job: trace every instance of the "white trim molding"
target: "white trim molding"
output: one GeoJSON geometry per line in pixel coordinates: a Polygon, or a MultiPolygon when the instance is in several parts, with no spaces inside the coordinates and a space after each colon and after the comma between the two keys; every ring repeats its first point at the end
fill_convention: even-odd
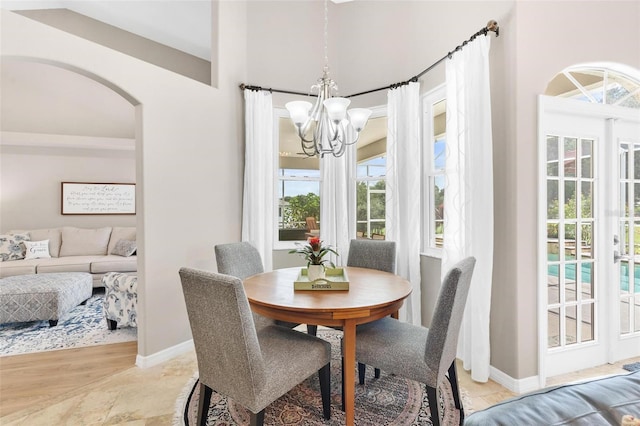
{"type": "Polygon", "coordinates": [[[160,364],[173,358],[195,349],[193,339],[189,340],[174,346],[165,349],[148,356],[137,355],[136,360],[136,366],[143,369],[149,368],[160,364]]]}
{"type": "Polygon", "coordinates": [[[517,394],[521,394],[537,390],[541,388],[539,378],[538,376],[533,376],[521,379],[516,379],[490,365],[490,379],[501,385],[511,391],[517,394]]]}

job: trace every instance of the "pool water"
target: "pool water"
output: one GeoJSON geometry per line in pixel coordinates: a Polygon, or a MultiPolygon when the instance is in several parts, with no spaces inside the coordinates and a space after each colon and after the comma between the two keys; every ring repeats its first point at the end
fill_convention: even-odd
{"type": "MultiPolygon", "coordinates": [[[[628,291],[629,287],[629,266],[626,262],[620,265],[620,272],[621,276],[620,283],[620,290],[624,291],[628,291]]],[[[593,263],[582,263],[580,267],[580,278],[582,283],[590,283],[593,269],[593,263]]],[[[576,280],[576,264],[567,264],[565,267],[565,275],[567,280],[576,280]]],[[[634,293],[640,293],[640,265],[636,264],[634,268],[634,293]]],[[[556,264],[552,264],[548,266],[548,274],[555,277],[559,277],[559,269],[560,265],[556,264]]],[[[549,261],[557,261],[559,255],[549,254],[549,261]]]]}

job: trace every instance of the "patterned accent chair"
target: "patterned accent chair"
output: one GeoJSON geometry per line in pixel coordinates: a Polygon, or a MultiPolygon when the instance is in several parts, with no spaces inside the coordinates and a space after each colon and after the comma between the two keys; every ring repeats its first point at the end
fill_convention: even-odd
{"type": "Polygon", "coordinates": [[[102,282],[105,288],[104,311],[109,330],[115,330],[118,326],[123,327],[128,326],[133,327],[137,327],[137,276],[123,273],[110,272],[104,275],[102,282]]]}
{"type": "Polygon", "coordinates": [[[265,408],[278,398],[309,377],[318,372],[322,399],[323,415],[326,420],[330,420],[330,368],[331,346],[329,342],[313,336],[283,327],[272,325],[256,329],[247,297],[241,280],[237,277],[182,267],[179,272],[196,353],[200,384],[200,393],[197,425],[205,425],[213,390],[232,399],[250,411],[250,425],[262,426],[264,419],[265,408]]]}

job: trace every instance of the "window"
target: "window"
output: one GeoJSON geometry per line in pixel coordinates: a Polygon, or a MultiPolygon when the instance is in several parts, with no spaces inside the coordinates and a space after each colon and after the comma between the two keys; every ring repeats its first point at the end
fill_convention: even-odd
{"type": "MultiPolygon", "coordinates": [[[[318,157],[308,157],[301,152],[300,141],[286,111],[277,109],[275,113],[277,117],[276,136],[279,146],[277,174],[277,212],[277,241],[304,241],[310,233],[305,220],[309,217],[314,217],[321,230],[322,226],[320,214],[321,204],[320,191],[321,185],[320,162],[318,157]]],[[[378,110],[377,117],[371,118],[361,133],[357,145],[356,184],[356,225],[358,238],[384,239],[386,232],[385,215],[386,195],[385,191],[387,119],[383,110],[378,110]]]]}
{"type": "Polygon", "coordinates": [[[300,143],[294,128],[288,116],[280,116],[278,120],[278,136],[279,146],[277,188],[277,206],[278,234],[277,241],[304,241],[308,232],[306,221],[306,217],[314,217],[317,223],[320,224],[320,182],[321,182],[318,159],[314,157],[308,157],[300,152],[300,143]]]}
{"type": "Polygon", "coordinates": [[[357,207],[357,224],[356,228],[358,237],[378,239],[383,239],[385,235],[385,213],[386,193],[385,189],[386,155],[359,163],[357,167],[356,189],[357,207]]]}
{"type": "Polygon", "coordinates": [[[424,163],[424,177],[423,210],[425,214],[425,225],[423,240],[423,248],[425,252],[442,248],[444,240],[443,234],[444,228],[445,163],[446,121],[446,110],[445,87],[441,86],[430,93],[426,94],[423,100],[424,128],[424,140],[426,145],[424,163]]]}
{"type": "Polygon", "coordinates": [[[636,109],[640,109],[640,86],[638,82],[620,73],[607,69],[582,66],[568,68],[557,74],[547,87],[545,91],[545,95],[563,97],[592,103],[607,104],[636,109]]]}
{"type": "Polygon", "coordinates": [[[371,118],[361,134],[357,146],[356,189],[356,238],[385,239],[386,229],[385,219],[386,215],[386,148],[387,118],[383,117],[371,118]]]}

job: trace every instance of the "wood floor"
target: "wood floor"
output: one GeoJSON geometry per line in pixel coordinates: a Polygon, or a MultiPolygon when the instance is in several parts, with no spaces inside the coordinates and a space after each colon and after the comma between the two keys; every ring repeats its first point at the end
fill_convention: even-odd
{"type": "Polygon", "coordinates": [[[126,370],[134,366],[137,352],[137,341],[124,343],[63,350],[50,351],[31,354],[4,357],[0,357],[0,418],[50,399],[55,399],[72,390],[80,388],[126,370]]]}
{"type": "MultiPolygon", "coordinates": [[[[143,369],[135,367],[137,348],[136,342],[115,344],[75,349],[53,351],[7,357],[0,357],[0,422],[1,426],[100,425],[153,426],[172,424],[176,402],[198,369],[193,349],[159,365],[143,369]]],[[[490,380],[486,383],[473,382],[468,372],[459,367],[458,371],[461,390],[467,397],[468,404],[465,408],[467,413],[485,408],[515,395],[500,385],[490,380]]],[[[557,377],[549,381],[549,385],[612,374],[625,373],[622,364],[640,361],[640,357],[557,377]]]]}

